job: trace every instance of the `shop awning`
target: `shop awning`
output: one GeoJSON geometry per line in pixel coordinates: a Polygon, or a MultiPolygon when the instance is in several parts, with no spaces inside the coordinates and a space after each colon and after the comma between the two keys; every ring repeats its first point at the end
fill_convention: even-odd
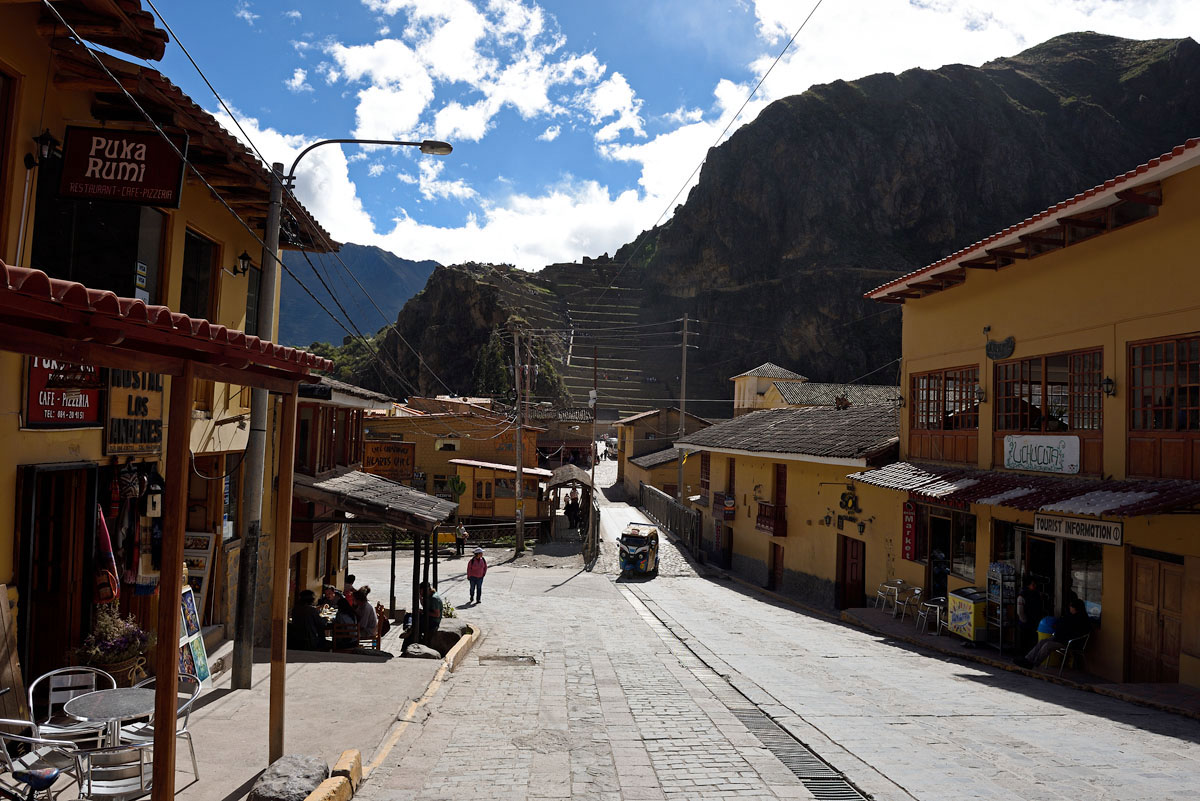
{"type": "MultiPolygon", "coordinates": [[[[468,459],[452,459],[448,461],[452,464],[467,466],[479,469],[485,469],[499,472],[516,473],[516,466],[468,459]]],[[[542,468],[522,467],[522,473],[526,476],[534,476],[540,478],[548,478],[552,475],[550,471],[542,468]]]]}
{"type": "Polygon", "coordinates": [[[577,466],[568,464],[555,469],[548,484],[548,489],[576,484],[591,490],[592,485],[589,474],[577,466]]]}
{"type": "Polygon", "coordinates": [[[1179,480],[1092,480],[1048,475],[1044,476],[905,462],[897,462],[884,467],[848,475],[852,480],[938,502],[969,503],[1002,506],[1025,511],[1052,512],[1075,515],[1119,517],[1146,516],[1193,509],[1200,505],[1200,482],[1179,480]]]}
{"type": "Polygon", "coordinates": [[[378,523],[426,532],[450,518],[458,507],[454,502],[436,497],[383,477],[359,471],[346,470],[329,477],[317,478],[297,474],[294,479],[294,495],[299,498],[315,501],[354,515],[358,518],[378,523]]]}

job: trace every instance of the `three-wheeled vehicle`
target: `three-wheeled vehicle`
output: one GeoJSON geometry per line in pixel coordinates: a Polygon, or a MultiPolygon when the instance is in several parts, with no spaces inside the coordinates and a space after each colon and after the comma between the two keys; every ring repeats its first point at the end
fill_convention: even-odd
{"type": "Polygon", "coordinates": [[[620,567],[623,574],[657,575],[659,558],[659,535],[656,527],[633,523],[628,525],[621,534],[618,540],[620,567]]]}

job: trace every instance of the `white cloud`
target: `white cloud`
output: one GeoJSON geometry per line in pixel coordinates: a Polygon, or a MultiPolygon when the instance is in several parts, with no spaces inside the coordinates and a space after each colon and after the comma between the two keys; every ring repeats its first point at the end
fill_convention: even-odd
{"type": "Polygon", "coordinates": [[[341,72],[326,61],[321,61],[316,68],[316,72],[323,77],[327,84],[332,84],[338,81],[341,77],[341,72]]]}
{"type": "Polygon", "coordinates": [[[466,107],[456,101],[452,101],[436,113],[434,121],[434,135],[441,140],[478,141],[482,139],[488,130],[495,111],[493,104],[485,99],[466,107]]]}
{"type": "Polygon", "coordinates": [[[585,103],[592,115],[593,122],[600,123],[615,115],[616,119],[604,125],[595,135],[596,140],[602,142],[612,141],[624,130],[628,129],[635,135],[645,137],[645,133],[640,111],[644,102],[637,98],[625,77],[620,72],[615,72],[586,95],[585,103]]]}
{"type": "Polygon", "coordinates": [[[292,9],[284,12],[283,16],[291,20],[296,21],[300,21],[302,18],[302,13],[298,10],[292,9]]]}
{"type": "Polygon", "coordinates": [[[239,0],[235,8],[235,17],[244,21],[249,25],[253,26],[255,21],[259,19],[261,15],[254,13],[251,9],[250,3],[246,0],[239,0]]]}
{"type": "Polygon", "coordinates": [[[561,126],[557,125],[552,125],[543,130],[545,131],[536,138],[541,141],[552,142],[561,134],[561,126]]]}
{"type": "Polygon", "coordinates": [[[694,108],[688,109],[682,106],[671,112],[661,115],[660,119],[665,122],[675,124],[680,124],[697,122],[703,118],[703,110],[699,108],[694,108]]]}
{"type": "Polygon", "coordinates": [[[371,177],[378,177],[386,171],[386,165],[379,163],[374,163],[369,166],[368,173],[371,177]]]}
{"type": "Polygon", "coordinates": [[[294,93],[307,92],[313,91],[312,87],[307,83],[307,71],[301,68],[296,68],[291,78],[284,82],[286,87],[294,93]]]}
{"type": "Polygon", "coordinates": [[[403,42],[393,39],[383,39],[372,44],[347,47],[340,44],[333,44],[328,51],[348,81],[366,81],[372,85],[359,91],[354,136],[360,138],[398,138],[416,129],[422,114],[434,96],[433,82],[414,51],[403,42]]]}
{"type": "Polygon", "coordinates": [[[443,198],[450,198],[460,200],[466,200],[476,196],[477,192],[462,179],[450,180],[445,180],[440,177],[446,166],[446,162],[434,159],[423,159],[419,164],[419,189],[422,196],[427,200],[443,198]]]}

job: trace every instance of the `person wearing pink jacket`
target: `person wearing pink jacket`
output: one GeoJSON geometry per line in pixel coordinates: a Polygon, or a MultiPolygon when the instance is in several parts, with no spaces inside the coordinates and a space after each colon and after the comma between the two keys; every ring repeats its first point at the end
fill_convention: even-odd
{"type": "Polygon", "coordinates": [[[473,552],[473,556],[467,566],[467,574],[470,590],[470,602],[481,603],[482,599],[482,583],[487,570],[487,564],[483,556],[484,550],[480,547],[476,547],[473,552]]]}

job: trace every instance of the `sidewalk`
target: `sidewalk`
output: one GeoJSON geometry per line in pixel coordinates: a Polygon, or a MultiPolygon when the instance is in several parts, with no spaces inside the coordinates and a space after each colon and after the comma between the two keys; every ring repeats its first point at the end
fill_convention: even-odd
{"type": "MultiPolygon", "coordinates": [[[[441,660],[391,659],[343,654],[290,652],[287,668],[285,752],[319,756],[332,765],[344,749],[359,748],[366,763],[410,700],[420,697],[442,664],[441,660]]],[[[230,670],[215,677],[213,688],[203,693],[192,711],[189,726],[194,739],[201,781],[193,780],[186,742],[180,740],[177,755],[177,797],[183,801],[234,801],[245,796],[268,762],[269,676],[269,650],[255,649],[251,689],[232,691],[230,670]]],[[[383,641],[383,649],[399,655],[398,632],[394,629],[383,641]]],[[[232,644],[227,642],[209,657],[212,663],[224,656],[227,664],[232,661],[232,644]]]]}

